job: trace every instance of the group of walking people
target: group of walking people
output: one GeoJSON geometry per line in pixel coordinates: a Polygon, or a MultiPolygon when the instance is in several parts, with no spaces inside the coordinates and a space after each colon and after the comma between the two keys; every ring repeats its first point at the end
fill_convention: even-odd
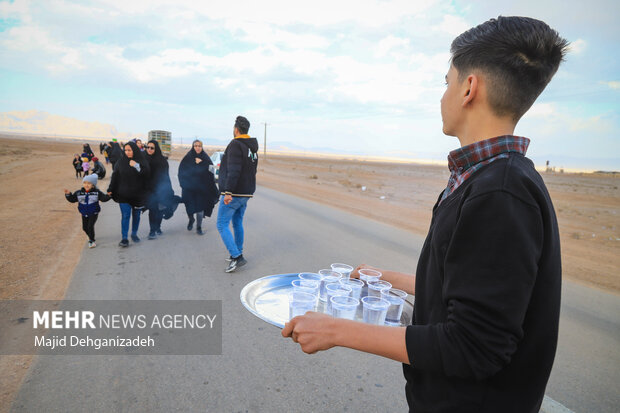
{"type": "MultiPolygon", "coordinates": [[[[163,220],[172,217],[179,203],[184,203],[188,217],[187,229],[192,231],[195,223],[197,235],[204,235],[202,224],[204,217],[210,217],[216,204],[222,199],[218,213],[217,228],[229,253],[227,273],[247,263],[242,254],[244,237],[242,221],[248,201],[255,191],[258,156],[258,141],[247,134],[250,124],[246,117],[238,116],[233,129],[234,137],[225,150],[220,166],[219,191],[216,183],[213,162],[204,150],[201,140],[196,140],[179,165],[178,177],[182,192],[182,197],[175,195],[170,178],[168,160],[164,157],[157,141],[151,140],[144,146],[134,140],[124,144],[122,153],[118,154],[121,146],[113,140],[105,149],[114,169],[105,194],[95,186],[102,177],[97,173],[85,174],[82,188],[72,193],[65,189],[66,198],[70,202],[79,202],[78,208],[83,217],[83,228],[89,239],[89,248],[96,247],[94,228],[97,216],[100,211],[99,201],[105,202],[112,199],[119,204],[121,215],[121,236],[120,247],[128,247],[130,238],[133,243],[141,242],[138,235],[141,213],[149,210],[149,239],[155,239],[162,234],[161,224],[163,220]],[[234,234],[229,228],[232,220],[234,234]]],[[[89,145],[84,144],[84,159],[96,160],[89,145]]]]}

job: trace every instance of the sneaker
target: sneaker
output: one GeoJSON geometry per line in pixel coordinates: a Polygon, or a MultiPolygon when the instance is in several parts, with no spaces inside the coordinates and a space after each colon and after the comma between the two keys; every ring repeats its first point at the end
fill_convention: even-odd
{"type": "Polygon", "coordinates": [[[157,235],[162,235],[162,233],[161,229],[157,229],[156,232],[157,235]]]}
{"type": "Polygon", "coordinates": [[[189,222],[187,226],[187,230],[190,231],[193,229],[193,225],[195,221],[194,217],[192,215],[189,219],[189,222]]]}
{"type": "Polygon", "coordinates": [[[240,256],[231,260],[228,266],[225,270],[225,272],[229,273],[235,271],[236,268],[244,265],[247,263],[247,259],[246,261],[241,254],[240,256]]]}
{"type": "Polygon", "coordinates": [[[96,243],[93,241],[88,241],[88,248],[94,248],[96,247],[96,243]]]}
{"type": "Polygon", "coordinates": [[[196,231],[198,235],[204,235],[204,233],[202,229],[200,228],[202,227],[197,227],[197,230],[196,231]]]}
{"type": "Polygon", "coordinates": [[[118,245],[121,247],[128,247],[129,243],[127,239],[122,239],[119,243],[118,245]]]}
{"type": "Polygon", "coordinates": [[[234,259],[232,258],[234,257],[230,256],[224,260],[227,262],[230,262],[234,259]]]}
{"type": "Polygon", "coordinates": [[[156,239],[157,237],[157,236],[155,231],[151,231],[150,233],[149,231],[148,239],[151,240],[156,239]]]}
{"type": "Polygon", "coordinates": [[[140,242],[140,238],[136,235],[133,235],[132,233],[131,238],[134,243],[136,243],[140,242]]]}

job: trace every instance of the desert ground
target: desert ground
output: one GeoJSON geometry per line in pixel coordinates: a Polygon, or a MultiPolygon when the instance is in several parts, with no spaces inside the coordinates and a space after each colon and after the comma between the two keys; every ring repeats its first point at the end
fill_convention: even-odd
{"type": "MultiPolygon", "coordinates": [[[[71,162],[73,154],[81,150],[82,141],[72,140],[29,138],[5,135],[0,138],[0,299],[62,299],[86,242],[76,205],[65,201],[62,189],[77,190],[82,180],[76,179],[71,162]]],[[[424,235],[430,222],[432,207],[447,181],[449,173],[446,166],[380,162],[349,158],[268,155],[259,160],[258,184],[358,214],[424,235]]],[[[554,203],[560,226],[564,277],[588,286],[620,294],[620,174],[606,173],[586,174],[542,173],[554,203]]],[[[32,356],[0,356],[0,406],[8,407],[30,364],[32,356]]],[[[180,159],[188,149],[174,148],[171,159],[180,159]]],[[[108,166],[108,176],[98,186],[105,191],[109,182],[110,171],[108,166]]],[[[97,142],[90,141],[93,152],[98,153],[97,142]]],[[[206,148],[208,153],[223,148],[206,148]]],[[[416,269],[412,258],[411,271],[416,269]]]]}

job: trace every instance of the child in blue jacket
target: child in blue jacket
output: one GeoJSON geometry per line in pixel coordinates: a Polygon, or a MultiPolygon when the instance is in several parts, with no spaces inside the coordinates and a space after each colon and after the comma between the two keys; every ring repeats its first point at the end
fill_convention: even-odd
{"type": "Polygon", "coordinates": [[[95,234],[94,227],[97,220],[100,209],[99,201],[106,202],[112,198],[107,194],[101,192],[96,186],[98,178],[97,174],[91,174],[83,177],[83,186],[80,190],[76,191],[72,194],[68,189],[64,190],[66,199],[72,203],[78,202],[78,209],[82,216],[82,221],[83,229],[89,238],[88,247],[92,248],[96,247],[95,240],[95,234]]]}

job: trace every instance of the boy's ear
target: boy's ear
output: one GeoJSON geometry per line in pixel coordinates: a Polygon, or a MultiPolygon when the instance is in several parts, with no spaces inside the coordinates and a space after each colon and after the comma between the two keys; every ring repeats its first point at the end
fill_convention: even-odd
{"type": "Polygon", "coordinates": [[[479,86],[479,81],[478,76],[474,74],[470,74],[464,83],[464,92],[463,97],[462,106],[466,106],[472,103],[476,96],[478,92],[479,86]]]}

